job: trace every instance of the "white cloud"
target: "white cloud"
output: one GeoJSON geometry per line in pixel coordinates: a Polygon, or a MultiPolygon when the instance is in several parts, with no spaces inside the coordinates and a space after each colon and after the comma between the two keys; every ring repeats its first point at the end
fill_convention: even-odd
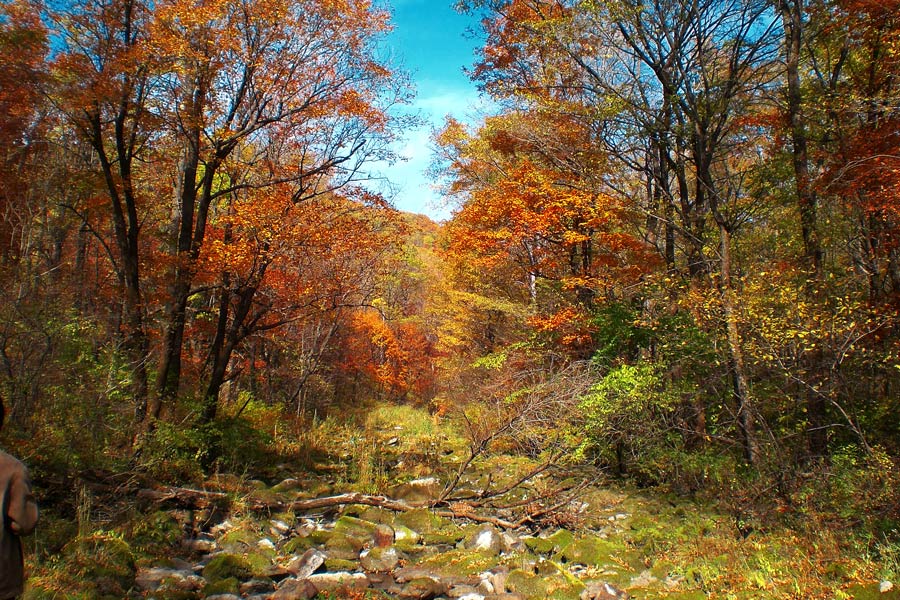
{"type": "Polygon", "coordinates": [[[425,173],[432,161],[431,139],[434,131],[442,127],[447,114],[466,122],[478,121],[485,114],[487,106],[475,90],[470,87],[452,88],[423,82],[422,87],[426,92],[414,101],[408,112],[417,114],[424,120],[424,124],[406,131],[394,148],[401,160],[393,164],[381,163],[374,165],[372,171],[386,178],[394,192],[391,198],[397,208],[406,211],[425,214],[436,220],[444,220],[450,216],[450,208],[435,188],[435,182],[431,181],[425,173]]]}

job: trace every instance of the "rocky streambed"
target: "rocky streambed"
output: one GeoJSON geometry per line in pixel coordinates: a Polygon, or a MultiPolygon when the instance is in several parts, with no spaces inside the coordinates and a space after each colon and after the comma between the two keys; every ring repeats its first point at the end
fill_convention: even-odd
{"type": "MultiPolygon", "coordinates": [[[[547,527],[538,531],[505,531],[488,524],[441,517],[426,508],[401,512],[354,504],[311,515],[277,514],[266,517],[232,514],[221,520],[214,515],[180,511],[169,513],[189,532],[163,561],[143,565],[137,570],[132,597],[177,600],[194,598],[276,600],[320,598],[370,598],[496,600],[535,599],[612,599],[673,589],[679,581],[648,569],[641,556],[621,539],[632,517],[619,506],[597,507],[581,500],[574,502],[571,511],[590,512],[590,519],[575,531],[560,527],[547,527]]],[[[281,490],[292,487],[290,480],[275,487],[281,490]]]]}

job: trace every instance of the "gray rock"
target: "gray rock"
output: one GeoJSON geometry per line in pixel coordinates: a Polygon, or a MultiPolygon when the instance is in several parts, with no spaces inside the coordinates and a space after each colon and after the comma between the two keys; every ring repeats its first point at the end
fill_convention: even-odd
{"type": "Polygon", "coordinates": [[[333,590],[344,587],[357,590],[367,589],[369,586],[369,581],[365,574],[360,573],[338,572],[328,573],[313,574],[305,580],[314,585],[316,589],[319,593],[333,590]]]}
{"type": "Polygon", "coordinates": [[[430,600],[446,592],[449,587],[438,578],[431,576],[427,576],[414,579],[405,584],[397,596],[404,600],[430,600]]]}
{"type": "Polygon", "coordinates": [[[516,552],[524,552],[528,549],[522,539],[507,532],[502,532],[500,535],[501,547],[502,551],[507,553],[516,552]]]}
{"type": "Polygon", "coordinates": [[[629,597],[627,593],[607,583],[601,582],[593,582],[588,584],[586,588],[582,592],[580,596],[580,600],[623,600],[629,597]]]}
{"type": "Polygon", "coordinates": [[[478,589],[470,585],[459,584],[453,586],[446,594],[447,597],[451,599],[474,600],[482,600],[484,596],[478,589]]]}
{"type": "Polygon", "coordinates": [[[399,583],[406,583],[419,578],[434,578],[432,571],[419,567],[412,566],[401,568],[394,572],[394,579],[399,583]]]}
{"type": "Polygon", "coordinates": [[[274,543],[269,539],[267,538],[263,538],[257,541],[257,545],[260,549],[267,550],[275,551],[276,547],[274,543]]]}
{"type": "Polygon", "coordinates": [[[285,537],[291,530],[291,526],[283,521],[273,519],[270,523],[270,532],[277,536],[285,537]]]}
{"type": "Polygon", "coordinates": [[[336,533],[329,538],[325,545],[325,548],[328,558],[347,560],[357,560],[360,552],[365,545],[364,541],[358,538],[336,533]]]}
{"type": "Polygon", "coordinates": [[[226,593],[224,594],[216,594],[206,597],[206,600],[241,600],[241,597],[234,594],[226,593]]]}
{"type": "Polygon", "coordinates": [[[135,584],[138,589],[144,591],[156,591],[164,580],[168,580],[173,582],[182,581],[194,576],[193,571],[176,570],[167,568],[153,567],[155,568],[143,569],[138,570],[135,577],[135,584]]]}
{"type": "Polygon", "coordinates": [[[203,535],[195,539],[186,539],[182,541],[182,546],[186,549],[192,552],[203,554],[212,553],[216,548],[216,542],[214,538],[203,535]]]}
{"type": "Polygon", "coordinates": [[[383,548],[381,547],[375,547],[364,551],[360,555],[360,564],[364,570],[372,572],[388,572],[393,570],[399,564],[400,558],[396,549],[392,547],[383,548]]]}
{"type": "Polygon", "coordinates": [[[389,495],[393,498],[410,502],[423,502],[437,497],[441,491],[441,485],[439,480],[433,476],[428,478],[416,479],[392,488],[389,495]]]}
{"type": "Polygon", "coordinates": [[[485,552],[496,555],[500,553],[502,546],[501,538],[497,530],[488,525],[481,528],[473,535],[465,540],[465,547],[473,550],[485,552]]]}
{"type": "Polygon", "coordinates": [[[275,589],[274,583],[270,580],[257,579],[253,579],[241,584],[239,589],[242,596],[246,596],[264,594],[272,593],[275,589]]]}
{"type": "Polygon", "coordinates": [[[327,557],[324,553],[312,547],[302,555],[293,559],[285,566],[285,570],[299,579],[304,579],[310,576],[323,565],[327,557]]]}
{"type": "Polygon", "coordinates": [[[318,590],[314,584],[305,579],[286,579],[270,597],[270,600],[309,600],[313,598],[318,594],[318,590]]]}
{"type": "Polygon", "coordinates": [[[629,587],[632,588],[645,588],[659,581],[657,577],[653,576],[650,570],[648,569],[643,571],[638,575],[632,578],[629,587]]]}

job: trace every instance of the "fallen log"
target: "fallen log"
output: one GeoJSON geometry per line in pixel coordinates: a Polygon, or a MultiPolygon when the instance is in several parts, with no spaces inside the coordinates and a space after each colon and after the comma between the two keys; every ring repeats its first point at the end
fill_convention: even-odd
{"type": "MultiPolygon", "coordinates": [[[[527,517],[515,522],[498,517],[478,514],[466,503],[454,502],[441,509],[437,507],[444,503],[439,501],[410,503],[382,496],[359,493],[346,493],[333,496],[296,500],[288,502],[270,502],[251,500],[241,503],[247,508],[256,512],[283,512],[287,511],[304,513],[320,509],[355,504],[377,507],[397,512],[407,512],[418,509],[429,509],[437,516],[454,519],[464,519],[474,522],[491,524],[504,529],[516,529],[529,520],[527,517]]],[[[232,497],[227,493],[179,487],[163,487],[154,489],[141,489],[137,495],[139,500],[150,501],[180,508],[199,509],[226,504],[232,502],[232,497]]]]}

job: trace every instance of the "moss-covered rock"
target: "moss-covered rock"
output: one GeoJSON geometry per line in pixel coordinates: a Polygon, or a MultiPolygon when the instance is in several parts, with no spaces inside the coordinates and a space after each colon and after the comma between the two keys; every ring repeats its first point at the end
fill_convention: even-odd
{"type": "Polygon", "coordinates": [[[400,563],[400,556],[396,548],[392,547],[374,547],[362,552],[360,556],[360,564],[364,570],[372,572],[386,572],[391,571],[400,563]]]}
{"type": "Polygon", "coordinates": [[[218,544],[225,552],[234,553],[241,553],[246,550],[255,546],[260,538],[260,534],[252,529],[250,525],[248,524],[230,530],[219,538],[218,544]]]}
{"type": "Polygon", "coordinates": [[[78,538],[64,548],[63,553],[71,564],[70,571],[74,571],[78,578],[91,586],[95,597],[113,596],[124,593],[134,585],[136,570],[135,560],[130,545],[116,535],[105,533],[97,533],[90,536],[78,538]]]}
{"type": "Polygon", "coordinates": [[[612,557],[621,547],[609,541],[594,537],[585,537],[574,541],[561,550],[558,555],[559,559],[568,562],[597,566],[602,566],[613,562],[612,557]]]}
{"type": "Polygon", "coordinates": [[[251,565],[244,557],[229,553],[215,555],[203,569],[202,573],[204,578],[211,583],[231,578],[241,581],[248,579],[253,576],[253,569],[251,565]]]}
{"type": "Polygon", "coordinates": [[[418,542],[421,536],[410,528],[401,524],[397,523],[393,525],[395,542],[404,542],[408,541],[414,543],[418,542]]]}
{"type": "Polygon", "coordinates": [[[281,553],[285,555],[298,555],[303,553],[310,548],[316,545],[310,536],[295,536],[286,542],[281,549],[281,553]]]}
{"type": "Polygon", "coordinates": [[[203,589],[203,596],[208,597],[220,594],[239,594],[240,583],[238,579],[234,577],[229,577],[208,583],[203,589]]]}
{"type": "Polygon", "coordinates": [[[310,541],[313,545],[321,545],[326,544],[333,534],[333,532],[329,530],[321,529],[316,529],[309,533],[308,537],[310,541]]]}
{"type": "Polygon", "coordinates": [[[522,540],[530,551],[540,554],[551,554],[554,550],[554,542],[546,538],[536,537],[524,537],[522,540]]]}
{"type": "Polygon", "coordinates": [[[357,516],[363,520],[378,524],[385,524],[392,525],[394,522],[395,514],[391,511],[376,507],[365,507],[357,516]]]}
{"type": "Polygon", "coordinates": [[[546,538],[553,543],[553,552],[561,552],[573,543],[575,539],[574,533],[564,529],[561,529],[546,538]]]}
{"type": "Polygon", "coordinates": [[[276,552],[266,547],[257,547],[255,550],[244,555],[244,558],[249,566],[254,576],[261,576],[265,575],[273,564],[276,557],[276,552]]]}
{"type": "Polygon", "coordinates": [[[476,575],[496,565],[497,558],[491,554],[468,550],[455,549],[422,558],[418,561],[417,566],[428,570],[443,577],[467,577],[476,575]]]}
{"type": "Polygon", "coordinates": [[[395,524],[404,526],[420,534],[431,533],[449,530],[451,523],[447,520],[437,515],[426,509],[416,509],[397,516],[395,520],[395,524]]]}
{"type": "Polygon", "coordinates": [[[354,517],[345,515],[341,517],[335,522],[334,529],[334,533],[367,540],[374,535],[377,524],[354,517]]]}
{"type": "Polygon", "coordinates": [[[506,586],[511,592],[523,595],[529,598],[547,598],[550,589],[548,579],[545,577],[519,569],[514,569],[508,575],[506,581],[506,586]]]}
{"type": "Polygon", "coordinates": [[[359,564],[357,561],[338,558],[327,558],[324,564],[326,569],[330,572],[352,572],[358,570],[359,564]]]}
{"type": "Polygon", "coordinates": [[[338,533],[334,533],[328,540],[325,545],[326,553],[332,558],[348,560],[356,560],[365,544],[361,539],[338,533]]]}

